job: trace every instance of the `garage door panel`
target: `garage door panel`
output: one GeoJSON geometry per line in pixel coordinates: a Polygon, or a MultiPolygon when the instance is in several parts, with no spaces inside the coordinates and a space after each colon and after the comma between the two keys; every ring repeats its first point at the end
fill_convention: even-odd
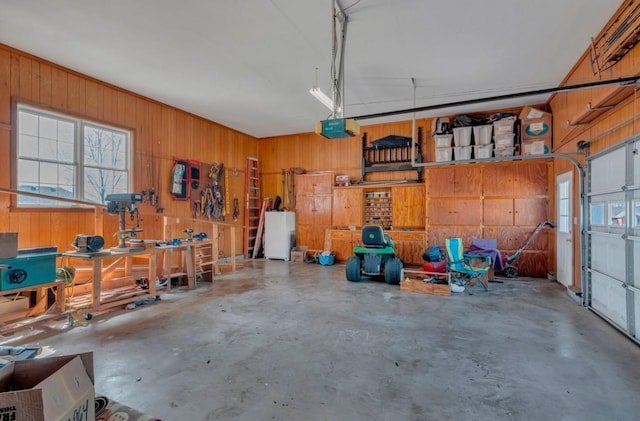
{"type": "Polygon", "coordinates": [[[626,289],[622,287],[622,283],[604,275],[596,272],[592,272],[592,307],[600,312],[620,327],[626,330],[627,326],[626,295],[626,289]]]}
{"type": "Polygon", "coordinates": [[[591,178],[591,193],[595,193],[606,192],[616,190],[620,190],[625,184],[625,164],[626,160],[625,156],[626,152],[626,148],[619,148],[600,157],[596,158],[591,161],[591,173],[597,176],[591,178]]]}
{"type": "MultiPolygon", "coordinates": [[[[640,154],[637,153],[633,155],[634,175],[634,185],[640,185],[640,154]]],[[[634,150],[639,151],[640,151],[640,141],[636,141],[633,146],[634,150]]]]}
{"type": "Polygon", "coordinates": [[[597,271],[608,275],[620,281],[624,280],[626,275],[625,240],[620,237],[615,238],[609,235],[594,234],[591,234],[591,268],[597,271]]]}
{"type": "Polygon", "coordinates": [[[632,242],[633,270],[634,268],[633,284],[638,288],[640,288],[640,239],[633,239],[632,242]]]}

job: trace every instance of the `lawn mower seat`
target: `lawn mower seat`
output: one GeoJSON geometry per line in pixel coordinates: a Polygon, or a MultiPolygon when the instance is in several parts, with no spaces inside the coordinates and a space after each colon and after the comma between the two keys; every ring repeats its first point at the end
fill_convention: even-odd
{"type": "Polygon", "coordinates": [[[370,248],[382,248],[394,245],[389,235],[385,234],[384,233],[382,226],[376,225],[364,225],[362,231],[362,242],[365,247],[370,248]]]}

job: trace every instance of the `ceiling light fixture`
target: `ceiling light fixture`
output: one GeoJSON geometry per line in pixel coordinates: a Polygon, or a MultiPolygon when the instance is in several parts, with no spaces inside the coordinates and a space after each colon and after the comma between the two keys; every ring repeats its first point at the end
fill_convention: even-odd
{"type": "MultiPolygon", "coordinates": [[[[334,110],[334,101],[319,88],[315,86],[308,91],[319,101],[333,112],[334,110]]],[[[340,105],[335,108],[335,109],[339,115],[342,111],[340,105]]]]}

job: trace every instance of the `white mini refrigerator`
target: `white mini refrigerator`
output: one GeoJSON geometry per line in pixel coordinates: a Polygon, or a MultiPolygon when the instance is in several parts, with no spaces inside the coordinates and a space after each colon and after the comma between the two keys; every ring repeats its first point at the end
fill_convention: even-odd
{"type": "Polygon", "coordinates": [[[290,251],[295,245],[295,212],[280,211],[270,211],[265,213],[264,251],[265,258],[270,259],[282,259],[286,261],[290,260],[290,251]]]}

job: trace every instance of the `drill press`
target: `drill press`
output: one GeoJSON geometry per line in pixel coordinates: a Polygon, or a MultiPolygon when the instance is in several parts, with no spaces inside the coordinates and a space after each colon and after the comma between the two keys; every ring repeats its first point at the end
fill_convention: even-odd
{"type": "Polygon", "coordinates": [[[117,194],[111,194],[106,196],[107,212],[110,214],[117,214],[119,217],[119,229],[115,234],[119,240],[118,246],[110,248],[112,252],[127,252],[143,250],[143,247],[130,247],[126,245],[126,240],[134,238],[138,232],[143,231],[138,227],[142,219],[135,203],[142,202],[143,198],[141,194],[135,193],[119,193],[117,194]],[[129,213],[129,218],[131,222],[135,222],[135,226],[131,228],[126,228],[126,214],[129,213]]]}

